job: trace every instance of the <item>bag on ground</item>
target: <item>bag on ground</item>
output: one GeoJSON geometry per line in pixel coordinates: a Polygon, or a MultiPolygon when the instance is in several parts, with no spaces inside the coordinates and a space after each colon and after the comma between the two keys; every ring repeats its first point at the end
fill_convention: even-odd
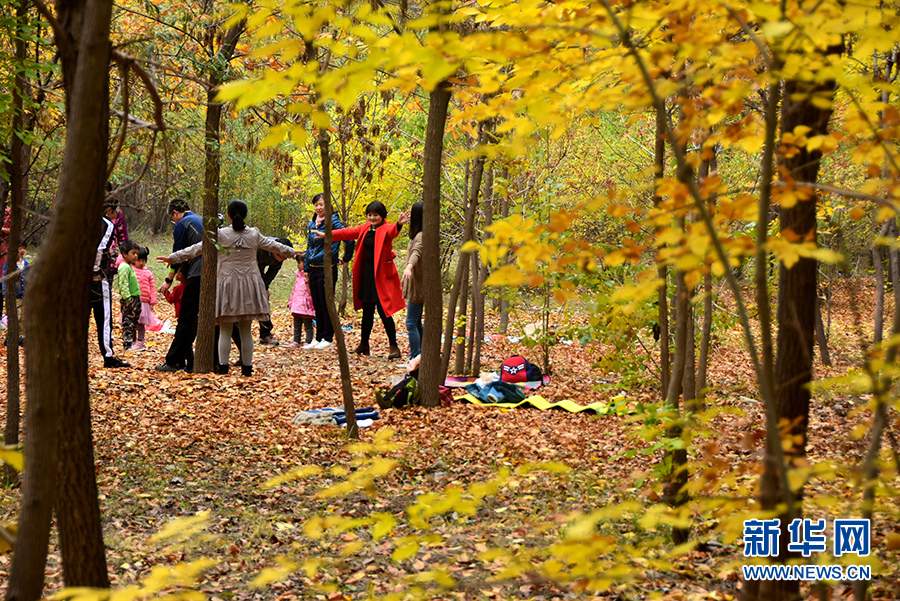
{"type": "Polygon", "coordinates": [[[419,404],[421,397],[416,378],[409,375],[391,388],[381,397],[377,399],[379,407],[383,409],[394,407],[415,406],[419,404]]]}

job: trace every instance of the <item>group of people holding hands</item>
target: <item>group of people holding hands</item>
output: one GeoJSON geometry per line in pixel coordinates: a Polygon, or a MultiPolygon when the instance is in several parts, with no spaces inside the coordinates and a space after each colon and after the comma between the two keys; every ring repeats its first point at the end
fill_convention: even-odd
{"type": "MultiPolygon", "coordinates": [[[[292,256],[297,262],[295,282],[288,304],[294,321],[292,349],[323,350],[332,347],[335,334],[327,308],[325,274],[325,199],[321,193],[313,197],[314,214],[309,222],[306,250],[295,249],[287,239],[273,239],[246,225],[248,206],[241,200],[230,201],[226,211],[228,224],[218,229],[218,260],[215,310],[218,338],[216,351],[217,373],[228,373],[232,337],[239,347],[242,376],[252,376],[254,344],[251,328],[252,321],[260,321],[262,343],[272,340],[268,286],[273,276],[265,278],[264,261],[276,264],[292,256]]],[[[406,308],[411,360],[421,353],[423,293],[420,259],[421,252],[422,202],[418,202],[393,223],[387,221],[387,208],[376,200],[366,207],[366,224],[347,229],[333,213],[331,254],[332,286],[337,280],[338,264],[352,260],[354,309],[362,310],[361,339],[355,354],[370,355],[370,338],[376,311],[383,324],[390,344],[388,359],[401,358],[393,315],[406,308]],[[394,263],[393,241],[406,223],[410,225],[407,263],[402,279],[394,263]],[[345,243],[343,257],[339,257],[341,241],[345,243]]],[[[176,301],[177,326],[165,362],[155,369],[161,371],[193,370],[193,344],[197,333],[202,263],[202,222],[185,200],[175,199],[166,207],[173,224],[173,253],[157,259],[170,267],[160,291],[176,301]]],[[[109,301],[114,260],[110,242],[117,230],[111,219],[118,207],[109,205],[103,220],[103,234],[95,263],[93,306],[105,367],[129,367],[112,353],[109,301]]],[[[126,268],[119,270],[122,305],[124,348],[138,350],[143,347],[134,345],[135,332],[143,333],[144,316],[152,323],[152,310],[146,315],[140,282],[130,283],[135,271],[129,267],[139,261],[142,249],[129,242],[120,246],[126,268]]]]}

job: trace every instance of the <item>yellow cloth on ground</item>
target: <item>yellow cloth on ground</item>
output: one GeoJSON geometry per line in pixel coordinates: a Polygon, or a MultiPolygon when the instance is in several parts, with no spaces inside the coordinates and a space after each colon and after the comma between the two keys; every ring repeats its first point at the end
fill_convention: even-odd
{"type": "Polygon", "coordinates": [[[538,395],[527,398],[517,403],[486,403],[471,394],[467,394],[458,398],[480,406],[510,409],[526,406],[530,406],[541,410],[560,409],[573,413],[591,411],[598,415],[606,415],[630,413],[625,405],[624,400],[620,403],[614,401],[610,404],[599,402],[584,406],[568,399],[557,402],[551,402],[538,395]]]}

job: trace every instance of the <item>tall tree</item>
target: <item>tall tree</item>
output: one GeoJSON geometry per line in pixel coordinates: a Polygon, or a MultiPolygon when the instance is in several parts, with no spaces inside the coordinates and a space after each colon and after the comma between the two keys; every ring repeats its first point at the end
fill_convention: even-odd
{"type": "MultiPolygon", "coordinates": [[[[15,254],[21,233],[22,213],[27,180],[25,174],[27,166],[23,141],[24,111],[23,95],[27,84],[25,70],[26,50],[25,46],[28,4],[25,0],[18,0],[15,19],[15,71],[12,106],[13,112],[10,148],[10,230],[8,236],[6,263],[8,276],[5,299],[8,317],[7,340],[13,342],[7,345],[7,411],[4,438],[5,445],[17,445],[19,441],[20,419],[20,362],[16,344],[19,338],[19,321],[16,294],[18,277],[15,262],[10,260],[15,254]]],[[[18,479],[10,465],[5,466],[7,484],[18,479]]]]}
{"type": "Polygon", "coordinates": [[[449,358],[445,364],[441,356],[441,328],[443,316],[443,293],[441,285],[440,244],[441,174],[445,130],[451,91],[449,83],[443,80],[431,91],[425,141],[423,173],[423,192],[422,269],[425,288],[423,335],[419,382],[422,395],[422,404],[428,408],[439,405],[439,386],[443,383],[449,358]]]}
{"type": "MultiPolygon", "coordinates": [[[[205,164],[203,207],[203,255],[199,315],[194,369],[195,373],[208,373],[212,371],[215,359],[215,308],[217,265],[217,251],[216,247],[219,207],[221,128],[222,103],[216,99],[220,85],[224,82],[225,73],[240,38],[245,28],[245,21],[242,20],[228,29],[219,48],[215,49],[216,42],[219,38],[219,23],[213,23],[207,29],[205,37],[206,51],[211,58],[208,63],[206,88],[207,96],[204,134],[205,164]]],[[[206,14],[212,12],[214,0],[206,0],[206,14]]],[[[227,336],[231,334],[223,331],[222,335],[227,336]]]]}
{"type": "Polygon", "coordinates": [[[64,580],[67,586],[109,587],[96,487],[87,374],[87,339],[92,258],[98,242],[107,166],[109,64],[111,48],[109,34],[112,0],[60,0],[57,5],[58,21],[39,0],[37,4],[53,26],[63,68],[68,125],[65,154],[57,192],[56,207],[40,258],[36,261],[30,277],[30,299],[25,308],[25,321],[29,336],[25,453],[26,459],[18,537],[6,596],[8,600],[31,601],[41,597],[53,505],[57,505],[64,580]],[[70,301],[59,304],[60,293],[70,301]]]}

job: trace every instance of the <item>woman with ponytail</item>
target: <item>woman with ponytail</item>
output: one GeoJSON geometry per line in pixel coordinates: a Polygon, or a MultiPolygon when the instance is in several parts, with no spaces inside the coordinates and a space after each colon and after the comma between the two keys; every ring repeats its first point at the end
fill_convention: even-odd
{"type": "MultiPolygon", "coordinates": [[[[279,261],[295,254],[295,250],[261,234],[256,228],[246,226],[245,222],[248,212],[247,206],[243,201],[232,200],[226,210],[230,226],[218,228],[218,264],[216,288],[216,322],[222,332],[230,332],[236,322],[240,331],[242,375],[252,376],[253,342],[251,327],[252,322],[269,320],[270,314],[268,295],[257,264],[257,249],[269,250],[279,261]]],[[[167,263],[179,263],[200,254],[202,250],[202,243],[198,243],[158,260],[167,263]]],[[[229,336],[219,336],[219,361],[218,372],[224,374],[228,372],[228,360],[231,344],[229,336]]]]}

